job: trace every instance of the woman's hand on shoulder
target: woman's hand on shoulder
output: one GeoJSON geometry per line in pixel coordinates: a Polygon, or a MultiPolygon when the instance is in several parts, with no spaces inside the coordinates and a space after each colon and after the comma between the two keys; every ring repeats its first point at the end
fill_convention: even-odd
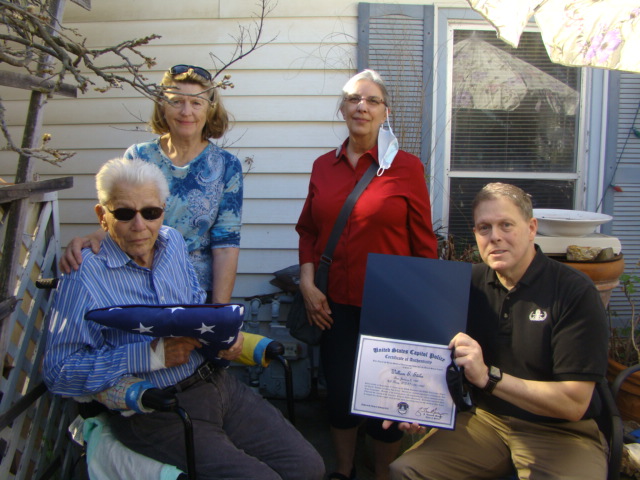
{"type": "Polygon", "coordinates": [[[82,254],[81,252],[83,248],[91,248],[96,255],[100,250],[100,244],[106,235],[103,230],[97,230],[96,232],[84,237],[74,237],[67,246],[60,260],[59,265],[61,271],[67,274],[71,273],[72,270],[77,270],[82,261],[82,254]]]}

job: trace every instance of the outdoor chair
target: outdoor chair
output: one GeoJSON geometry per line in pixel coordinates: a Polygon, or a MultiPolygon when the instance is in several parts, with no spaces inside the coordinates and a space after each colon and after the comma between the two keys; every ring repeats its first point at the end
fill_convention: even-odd
{"type": "MultiPolygon", "coordinates": [[[[619,478],[622,454],[623,448],[625,443],[634,443],[638,440],[630,436],[624,435],[622,420],[614,401],[612,406],[617,416],[612,416],[613,420],[612,423],[614,432],[612,439],[609,443],[610,448],[609,469],[609,473],[608,480],[618,480],[619,478]]],[[[622,385],[628,377],[640,370],[640,363],[627,368],[619,373],[610,386],[611,399],[616,399],[622,385]]]]}

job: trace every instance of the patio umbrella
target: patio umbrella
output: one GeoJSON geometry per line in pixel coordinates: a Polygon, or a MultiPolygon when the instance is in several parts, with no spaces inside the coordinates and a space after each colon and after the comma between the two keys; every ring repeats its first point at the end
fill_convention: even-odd
{"type": "Polygon", "coordinates": [[[579,99],[577,91],[536,67],[493,45],[478,38],[472,37],[455,43],[453,54],[453,108],[466,108],[511,111],[517,108],[527,95],[535,95],[539,100],[548,103],[554,113],[575,114],[579,99]]]}
{"type": "Polygon", "coordinates": [[[485,17],[496,29],[500,38],[514,47],[518,46],[521,33],[533,15],[540,29],[543,41],[551,61],[564,65],[581,67],[585,66],[619,70],[640,73],[640,2],[636,0],[467,0],[471,7],[485,17]]]}

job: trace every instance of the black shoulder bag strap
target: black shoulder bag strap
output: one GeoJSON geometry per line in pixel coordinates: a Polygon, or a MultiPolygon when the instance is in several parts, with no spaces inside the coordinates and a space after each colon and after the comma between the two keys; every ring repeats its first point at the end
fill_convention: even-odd
{"type": "Polygon", "coordinates": [[[314,278],[315,284],[322,292],[326,294],[328,285],[328,275],[329,267],[332,262],[332,256],[342,232],[347,222],[349,216],[357,200],[362,193],[376,174],[378,166],[373,162],[367,171],[363,175],[345,201],[335,223],[326,245],[324,252],[320,258],[320,262],[314,278]]]}

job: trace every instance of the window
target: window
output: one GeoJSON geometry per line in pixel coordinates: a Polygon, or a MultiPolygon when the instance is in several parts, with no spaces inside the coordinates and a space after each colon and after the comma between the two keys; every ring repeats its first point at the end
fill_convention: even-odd
{"type": "Polygon", "coordinates": [[[451,119],[450,123],[449,194],[448,230],[461,245],[472,240],[471,202],[478,190],[485,184],[492,181],[505,181],[519,186],[532,195],[535,208],[573,208],[578,175],[577,152],[579,96],[579,69],[554,64],[549,59],[539,33],[523,33],[518,49],[514,49],[496,37],[495,31],[483,31],[458,28],[453,30],[451,89],[449,95],[451,119]]]}
{"type": "Polygon", "coordinates": [[[580,124],[580,114],[590,123],[592,133],[600,127],[591,121],[594,104],[602,100],[603,84],[599,73],[589,72],[581,79],[581,69],[554,64],[549,59],[539,32],[524,32],[517,50],[504,43],[479,15],[466,9],[442,8],[436,10],[431,6],[359,3],[358,69],[374,68],[383,75],[393,96],[392,125],[403,149],[420,156],[425,165],[433,209],[434,228],[440,233],[448,232],[456,237],[461,246],[473,241],[470,205],[478,190],[487,182],[502,181],[516,184],[532,195],[536,208],[581,208],[588,199],[584,187],[598,169],[597,153],[601,148],[599,135],[587,135],[586,126],[580,124]],[[485,51],[460,57],[460,41],[485,51]],[[473,98],[471,94],[476,87],[485,88],[473,98]],[[579,103],[584,96],[585,106],[579,103]]]}

